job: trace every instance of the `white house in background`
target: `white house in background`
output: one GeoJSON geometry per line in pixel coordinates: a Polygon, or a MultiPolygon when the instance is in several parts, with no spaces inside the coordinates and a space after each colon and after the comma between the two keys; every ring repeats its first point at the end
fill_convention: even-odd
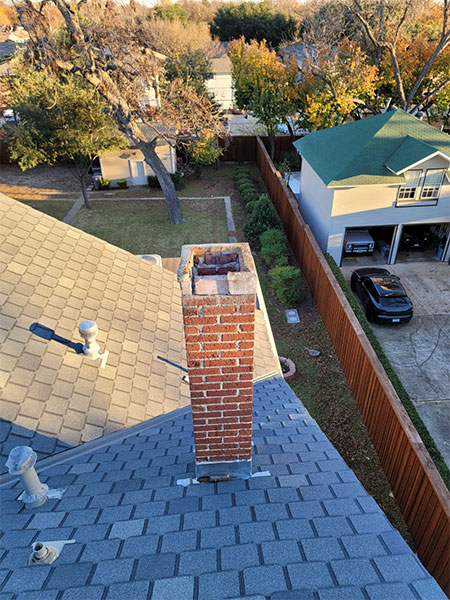
{"type": "Polygon", "coordinates": [[[450,136],[399,109],[361,120],[312,133],[293,143],[302,158],[299,201],[300,210],[323,251],[329,253],[339,265],[342,261],[344,241],[347,231],[367,229],[375,240],[383,238],[387,249],[381,260],[390,264],[395,263],[402,236],[414,225],[414,230],[429,229],[436,235],[436,258],[446,262],[450,257],[450,136]]]}
{"type": "Polygon", "coordinates": [[[227,110],[233,107],[234,103],[234,97],[231,62],[227,54],[227,44],[221,44],[221,49],[217,56],[211,60],[211,69],[212,73],[210,78],[206,82],[207,89],[212,93],[213,93],[216,100],[220,105],[223,110],[227,110]]]}
{"type": "MultiPolygon", "coordinates": [[[[129,148],[100,156],[100,165],[102,177],[110,181],[111,185],[116,185],[118,180],[126,179],[129,185],[146,185],[148,175],[154,175],[153,171],[145,161],[144,156],[140,150],[136,148],[129,148]]],[[[177,165],[175,148],[164,141],[160,141],[156,147],[156,152],[169,172],[174,174],[177,165]]]]}

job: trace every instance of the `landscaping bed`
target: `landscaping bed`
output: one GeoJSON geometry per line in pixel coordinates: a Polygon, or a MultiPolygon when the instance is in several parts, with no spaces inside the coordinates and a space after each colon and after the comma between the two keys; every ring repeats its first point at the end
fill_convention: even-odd
{"type": "Polygon", "coordinates": [[[193,199],[180,199],[185,220],[183,224],[173,225],[169,224],[166,202],[158,199],[142,200],[92,200],[92,210],[83,208],[76,214],[72,225],[134,254],[158,253],[163,257],[180,257],[181,245],[186,244],[220,242],[228,242],[228,233],[224,202],[220,199],[197,200],[193,199]]]}

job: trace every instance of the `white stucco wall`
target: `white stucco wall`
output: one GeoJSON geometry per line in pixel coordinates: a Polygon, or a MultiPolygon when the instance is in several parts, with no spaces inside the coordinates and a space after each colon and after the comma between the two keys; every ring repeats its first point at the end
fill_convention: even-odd
{"type": "MultiPolygon", "coordinates": [[[[103,178],[109,180],[113,186],[121,179],[127,179],[129,185],[133,185],[133,180],[130,165],[130,161],[143,162],[143,169],[145,176],[155,174],[150,167],[145,161],[144,156],[140,150],[136,149],[127,149],[110,154],[106,154],[100,157],[100,164],[103,178]]],[[[176,156],[175,149],[168,144],[157,145],[156,151],[168,171],[172,173],[176,171],[176,156]]]]}
{"type": "Polygon", "coordinates": [[[310,225],[312,231],[319,245],[324,252],[327,251],[331,219],[331,215],[333,200],[333,190],[326,187],[322,181],[306,160],[303,157],[302,164],[300,187],[300,196],[299,203],[300,211],[307,224],[310,225]]]}
{"type": "MultiPolygon", "coordinates": [[[[404,224],[418,224],[450,222],[450,184],[446,176],[440,191],[440,195],[437,203],[434,207],[433,202],[396,206],[398,185],[369,185],[350,188],[335,188],[330,224],[327,250],[339,264],[341,259],[342,247],[346,228],[355,227],[369,227],[404,224]]],[[[448,168],[448,162],[439,157],[437,157],[423,163],[415,168],[424,170],[432,168],[448,168]]]]}
{"type": "Polygon", "coordinates": [[[214,73],[213,78],[206,81],[206,85],[209,91],[213,93],[217,102],[220,104],[223,109],[230,109],[233,105],[233,92],[232,77],[231,73],[214,73]]]}

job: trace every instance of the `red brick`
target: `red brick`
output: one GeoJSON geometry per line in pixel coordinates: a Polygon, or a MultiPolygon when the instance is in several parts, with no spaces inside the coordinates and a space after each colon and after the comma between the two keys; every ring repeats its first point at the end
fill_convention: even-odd
{"type": "Polygon", "coordinates": [[[188,369],[190,373],[191,368],[194,369],[200,369],[198,368],[202,367],[202,361],[200,361],[190,360],[188,357],[187,363],[188,369]]]}
{"type": "MultiPolygon", "coordinates": [[[[220,395],[221,397],[230,396],[235,396],[237,392],[237,390],[233,389],[235,390],[220,390],[220,395]]],[[[217,396],[216,391],[212,390],[210,390],[206,392],[207,397],[208,396],[217,396]]],[[[214,385],[216,384],[212,384],[210,385],[214,385]]]]}
{"type": "Polygon", "coordinates": [[[249,324],[242,323],[241,325],[240,323],[239,329],[243,332],[254,332],[254,327],[255,327],[253,323],[252,324],[248,323],[249,324]]]}
{"type": "Polygon", "coordinates": [[[216,268],[214,267],[201,267],[199,266],[197,270],[197,275],[200,276],[206,276],[215,275],[216,273],[216,268]]]}
{"type": "Polygon", "coordinates": [[[233,389],[231,388],[237,389],[241,389],[243,388],[248,389],[252,389],[252,382],[238,381],[234,381],[236,382],[223,382],[222,386],[224,390],[225,389],[233,389]]]}
{"type": "Polygon", "coordinates": [[[210,317],[186,317],[183,322],[187,325],[212,325],[218,322],[216,317],[208,316],[210,317]]]}
{"type": "Polygon", "coordinates": [[[243,313],[254,313],[255,311],[255,305],[247,304],[242,304],[240,307],[240,312],[243,313]]]}
{"type": "MultiPolygon", "coordinates": [[[[240,350],[226,350],[222,351],[221,356],[221,357],[225,359],[228,358],[237,358],[242,359],[246,357],[253,359],[253,351],[246,350],[242,350],[238,349],[240,350]]],[[[252,360],[250,364],[252,364],[254,360],[252,360]]]]}
{"type": "Polygon", "coordinates": [[[205,307],[203,310],[203,314],[206,315],[229,315],[233,314],[237,312],[238,308],[237,306],[227,305],[229,306],[217,306],[205,307]]]}
{"type": "Polygon", "coordinates": [[[255,296],[251,294],[247,294],[243,295],[223,296],[218,296],[219,300],[219,303],[224,305],[227,304],[255,304],[255,296]]]}
{"type": "Polygon", "coordinates": [[[222,370],[219,368],[206,368],[200,367],[202,368],[195,368],[189,369],[189,376],[194,375],[203,375],[201,376],[216,375],[221,374],[222,370]]]}
{"type": "Polygon", "coordinates": [[[205,380],[204,379],[202,376],[191,376],[193,375],[189,376],[189,383],[192,384],[196,384],[201,383],[205,380]]]}
{"type": "Polygon", "coordinates": [[[201,349],[201,345],[198,343],[187,343],[186,341],[186,349],[188,352],[192,352],[197,351],[201,349]]]}
{"type": "Polygon", "coordinates": [[[215,342],[219,341],[219,335],[209,334],[198,334],[198,330],[196,330],[195,335],[186,335],[185,333],[185,339],[186,343],[196,343],[215,342]]]}
{"type": "Polygon", "coordinates": [[[240,373],[239,376],[239,380],[242,381],[252,381],[253,377],[253,374],[250,372],[246,372],[248,373],[240,373]]]}
{"type": "Polygon", "coordinates": [[[233,333],[228,334],[224,333],[221,337],[223,341],[250,341],[254,339],[254,334],[252,333],[233,333]]]}
{"type": "Polygon", "coordinates": [[[223,333],[236,333],[238,330],[236,325],[219,325],[213,326],[207,325],[203,327],[203,332],[206,333],[214,333],[218,334],[223,333]]]}
{"type": "Polygon", "coordinates": [[[238,381],[238,377],[237,373],[232,375],[211,375],[206,377],[206,381],[209,382],[217,381],[221,382],[225,382],[238,381]]]}
{"type": "Polygon", "coordinates": [[[182,296],[182,306],[195,306],[210,305],[214,305],[219,304],[219,296],[182,296]]]}
{"type": "Polygon", "coordinates": [[[188,352],[188,359],[191,360],[195,360],[216,359],[220,359],[221,357],[221,352],[212,350],[210,351],[206,351],[202,350],[204,351],[192,352],[188,352]]]}
{"type": "Polygon", "coordinates": [[[253,371],[253,367],[251,367],[244,365],[238,365],[240,366],[230,367],[228,366],[223,368],[222,371],[225,374],[231,373],[235,374],[248,373],[252,373],[253,371]]]}
{"type": "Polygon", "coordinates": [[[239,360],[239,364],[242,365],[252,365],[253,363],[253,357],[248,357],[250,358],[240,358],[239,360]]]}
{"type": "Polygon", "coordinates": [[[239,343],[239,347],[241,350],[252,349],[253,349],[255,343],[247,341],[249,342],[241,342],[239,343]]]}
{"type": "Polygon", "coordinates": [[[237,350],[237,344],[232,342],[217,342],[213,343],[205,343],[203,346],[203,350],[207,352],[207,351],[222,350],[237,350]]]}
{"type": "Polygon", "coordinates": [[[202,390],[216,390],[220,391],[221,390],[221,386],[222,384],[218,382],[214,383],[196,383],[191,385],[191,390],[199,391],[202,390]]]}
{"type": "Polygon", "coordinates": [[[225,315],[220,317],[220,324],[238,323],[242,324],[243,323],[250,323],[252,319],[253,318],[249,315],[243,314],[239,314],[235,315],[225,315]]]}
{"type": "Polygon", "coordinates": [[[233,366],[237,365],[237,359],[233,359],[229,358],[231,359],[225,359],[209,360],[209,359],[204,361],[205,367],[219,367],[230,368],[233,366]]]}

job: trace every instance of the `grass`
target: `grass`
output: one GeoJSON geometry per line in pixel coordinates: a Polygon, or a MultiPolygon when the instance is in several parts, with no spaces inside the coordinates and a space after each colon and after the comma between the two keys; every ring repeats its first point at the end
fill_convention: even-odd
{"type": "Polygon", "coordinates": [[[419,434],[446,486],[450,489],[450,471],[429,432],[418,413],[409,395],[384,352],[380,343],[376,337],[364,313],[344,278],[341,271],[334,260],[330,255],[326,254],[325,256],[334,274],[362,327],[396,391],[413,424],[419,434]]]}
{"type": "Polygon", "coordinates": [[[177,225],[169,225],[166,204],[164,200],[92,200],[92,210],[87,210],[83,207],[77,214],[72,224],[76,227],[134,254],[158,253],[163,257],[175,257],[180,256],[181,245],[186,244],[217,242],[228,242],[228,234],[224,204],[223,200],[193,200],[181,199],[181,205],[185,219],[184,223],[177,225]]]}
{"type": "Polygon", "coordinates": [[[59,220],[62,220],[73,206],[73,201],[63,200],[33,200],[31,201],[22,201],[24,204],[42,212],[59,220]]]}

